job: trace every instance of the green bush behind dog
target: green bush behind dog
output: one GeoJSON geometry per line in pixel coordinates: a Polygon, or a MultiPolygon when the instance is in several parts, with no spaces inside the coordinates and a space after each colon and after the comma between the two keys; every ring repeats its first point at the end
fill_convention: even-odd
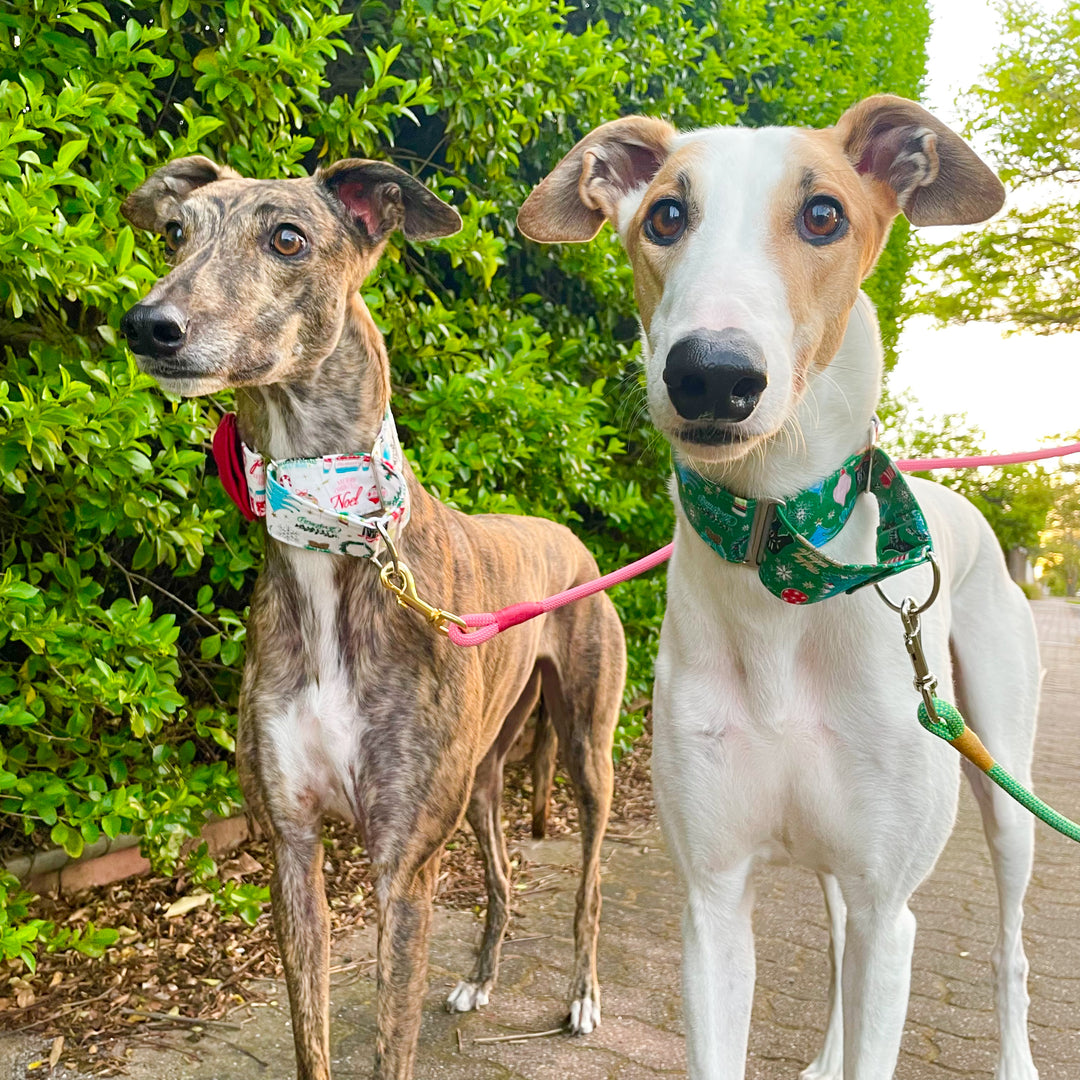
{"type": "MultiPolygon", "coordinates": [[[[541,0],[401,0],[344,8],[335,0],[110,2],[42,0],[0,13],[0,539],[0,837],[5,849],[57,843],[73,855],[102,836],[137,831],[156,866],[167,870],[208,813],[231,813],[240,799],[231,758],[246,599],[261,557],[260,528],[245,525],[205,466],[205,449],[226,399],[171,401],[137,370],[117,334],[119,317],[162,271],[160,242],[134,233],[118,214],[120,202],[151,170],[174,156],[202,152],[257,176],[293,175],[345,155],[388,157],[419,174],[460,208],[466,225],[460,236],[419,249],[396,243],[364,294],[388,340],[400,429],[420,478],[442,499],[467,510],[538,513],[572,524],[607,570],[668,540],[667,456],[643,416],[630,272],[611,237],[589,246],[545,248],[524,242],[512,228],[517,206],[544,171],[592,126],[633,110],[668,116],[679,125],[827,123],[858,98],[880,89],[916,97],[923,76],[928,18],[925,0],[842,2],[604,2],[574,8],[541,0]]],[[[628,702],[647,694],[663,599],[662,571],[615,592],[632,652],[628,702]]],[[[872,285],[888,345],[895,343],[906,247],[898,229],[872,285]]],[[[0,954],[30,956],[35,934],[13,889],[0,880],[0,954]]],[[[625,749],[640,730],[640,715],[627,713],[618,738],[625,749]]]]}

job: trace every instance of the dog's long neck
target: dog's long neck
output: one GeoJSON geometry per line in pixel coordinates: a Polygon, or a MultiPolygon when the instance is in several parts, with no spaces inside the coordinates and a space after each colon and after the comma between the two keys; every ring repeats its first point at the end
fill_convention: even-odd
{"type": "MultiPolygon", "coordinates": [[[[383,339],[358,294],[350,298],[338,344],[313,375],[300,380],[239,389],[236,396],[239,431],[247,445],[276,460],[313,457],[341,453],[365,453],[370,451],[390,400],[390,367],[383,339]]],[[[399,542],[402,551],[429,543],[437,502],[421,488],[406,461],[405,473],[411,496],[410,522],[399,542]]],[[[365,561],[344,557],[346,564],[361,566],[365,561]]],[[[270,550],[283,546],[271,540],[270,550]]],[[[326,560],[320,553],[316,560],[326,560]]]]}
{"type": "Polygon", "coordinates": [[[838,469],[848,457],[867,446],[870,438],[869,423],[880,397],[882,358],[876,318],[869,300],[861,294],[850,317],[843,342],[828,367],[811,373],[804,395],[791,422],[747,456],[733,463],[702,467],[695,463],[702,473],[740,496],[784,498],[802,491],[838,469]]]}
{"type": "Polygon", "coordinates": [[[348,303],[341,334],[335,349],[325,358],[314,375],[306,374],[303,380],[285,381],[265,386],[240,388],[237,393],[238,420],[242,437],[249,446],[274,459],[317,457],[337,453],[358,453],[370,451],[390,397],[389,364],[382,337],[358,295],[351,296],[348,303]]]}

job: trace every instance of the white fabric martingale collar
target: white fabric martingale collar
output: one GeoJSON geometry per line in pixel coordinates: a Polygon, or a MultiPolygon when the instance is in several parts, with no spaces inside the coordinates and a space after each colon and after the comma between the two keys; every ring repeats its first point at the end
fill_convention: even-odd
{"type": "Polygon", "coordinates": [[[266,459],[240,440],[234,414],[226,414],[214,436],[214,454],[224,486],[246,518],[265,517],[268,533],[283,543],[309,550],[367,558],[376,557],[385,547],[379,531],[380,525],[394,541],[408,522],[410,510],[403,455],[391,411],[388,406],[370,453],[328,455],[316,458],[266,459]]]}

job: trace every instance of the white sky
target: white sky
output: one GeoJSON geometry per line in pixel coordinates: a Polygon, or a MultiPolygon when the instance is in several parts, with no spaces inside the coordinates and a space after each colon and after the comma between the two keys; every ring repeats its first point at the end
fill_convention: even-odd
{"type": "MultiPolygon", "coordinates": [[[[984,323],[939,328],[928,318],[909,319],[900,343],[900,359],[889,380],[894,391],[910,388],[927,412],[936,414],[964,412],[987,433],[987,449],[1005,453],[1037,446],[1040,436],[1080,430],[1080,333],[1040,336],[1024,333],[1005,337],[1001,327],[984,323]]],[[[1001,31],[995,6],[982,0],[932,0],[933,24],[929,46],[927,106],[947,124],[959,125],[956,95],[979,80],[981,69],[991,61],[1001,31]]],[[[929,228],[919,232],[929,240],[946,237],[950,230],[929,228]]],[[[1042,0],[1042,6],[1052,10],[1060,5],[1054,0],[1042,0]]]]}

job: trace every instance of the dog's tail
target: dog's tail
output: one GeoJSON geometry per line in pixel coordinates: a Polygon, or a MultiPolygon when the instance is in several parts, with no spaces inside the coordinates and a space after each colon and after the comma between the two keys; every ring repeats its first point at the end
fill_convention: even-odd
{"type": "Polygon", "coordinates": [[[532,798],[532,836],[537,839],[543,839],[546,834],[556,767],[558,738],[544,701],[541,699],[537,715],[533,747],[532,766],[533,793],[532,798]]]}

